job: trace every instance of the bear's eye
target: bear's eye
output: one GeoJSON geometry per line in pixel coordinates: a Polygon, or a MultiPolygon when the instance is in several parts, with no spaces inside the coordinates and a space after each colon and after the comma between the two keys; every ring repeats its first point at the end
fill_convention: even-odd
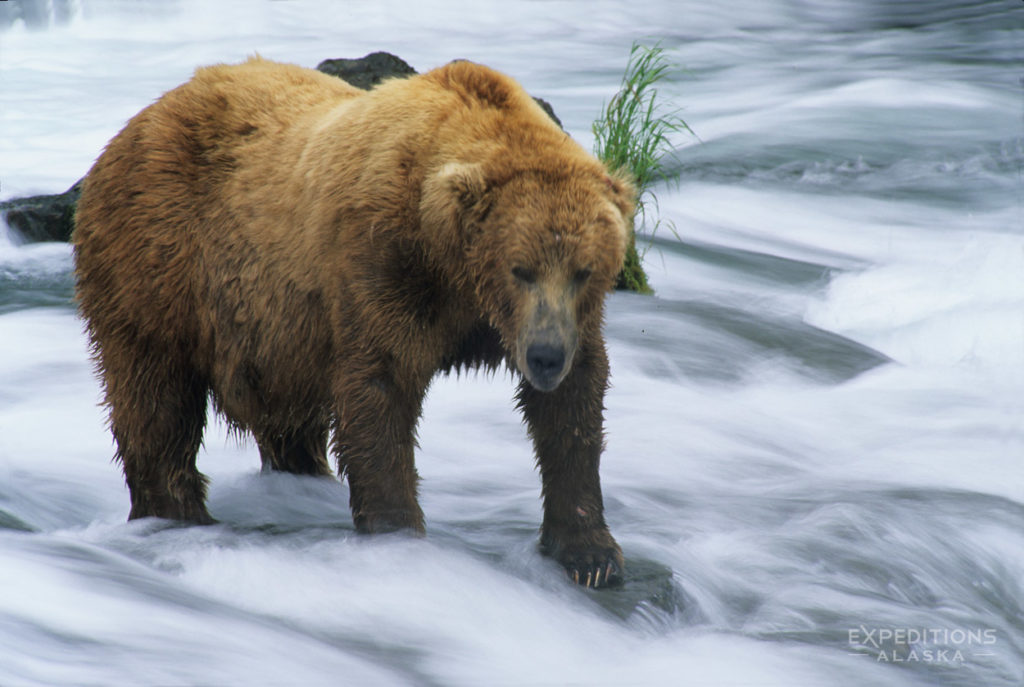
{"type": "Polygon", "coordinates": [[[535,271],[528,268],[516,266],[512,270],[513,276],[519,281],[526,284],[532,284],[536,282],[537,275],[535,271]]]}
{"type": "Polygon", "coordinates": [[[575,272],[573,277],[573,281],[575,285],[580,286],[585,283],[592,273],[592,270],[588,268],[581,268],[575,272]]]}

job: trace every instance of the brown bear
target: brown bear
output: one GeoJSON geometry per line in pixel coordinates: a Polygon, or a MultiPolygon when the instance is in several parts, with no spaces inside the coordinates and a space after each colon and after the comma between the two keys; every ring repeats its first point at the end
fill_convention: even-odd
{"type": "Polygon", "coordinates": [[[328,475],[328,437],[341,477],[347,477],[355,526],[359,532],[424,529],[414,464],[415,429],[426,390],[437,372],[506,365],[521,376],[517,397],[535,447],[543,484],[542,547],[580,584],[597,587],[622,579],[623,558],[605,523],[598,475],[608,363],[602,333],[603,303],[623,260],[635,189],[571,140],[511,78],[462,60],[409,79],[387,81],[367,93],[316,71],[254,58],[240,65],[207,67],[136,115],[106,148],[85,179],[74,234],[78,301],[87,325],[117,448],[131,494],[130,518],[153,516],[212,523],[205,505],[206,480],[195,467],[210,400],[235,429],[254,434],[265,469],[328,475]]]}

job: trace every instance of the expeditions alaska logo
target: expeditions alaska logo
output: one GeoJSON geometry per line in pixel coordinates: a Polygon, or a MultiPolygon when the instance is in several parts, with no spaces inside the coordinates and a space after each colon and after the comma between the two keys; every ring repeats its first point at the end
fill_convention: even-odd
{"type": "Polygon", "coordinates": [[[848,643],[857,655],[872,655],[879,663],[922,663],[962,665],[971,659],[994,656],[992,649],[998,640],[996,629],[975,629],[866,627],[862,625],[857,628],[848,630],[848,643]]]}

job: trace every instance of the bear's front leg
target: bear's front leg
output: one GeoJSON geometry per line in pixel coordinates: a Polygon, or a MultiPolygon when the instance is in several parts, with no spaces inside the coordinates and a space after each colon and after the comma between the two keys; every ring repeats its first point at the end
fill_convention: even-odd
{"type": "Polygon", "coordinates": [[[603,444],[603,398],[607,386],[608,364],[603,342],[582,343],[569,374],[557,388],[548,392],[537,391],[524,379],[520,384],[517,396],[534,443],[543,483],[544,515],[541,538],[541,551],[561,563],[575,583],[594,588],[621,584],[624,568],[622,551],[610,533],[603,517],[603,503],[598,470],[603,444]]]}
{"type": "Polygon", "coordinates": [[[413,388],[396,383],[396,375],[378,368],[374,373],[346,378],[338,390],[334,447],[338,461],[339,474],[348,480],[350,491],[350,504],[356,529],[362,533],[380,533],[409,529],[418,535],[424,532],[423,514],[417,500],[418,476],[414,466],[415,426],[418,419],[425,388],[413,388]]]}

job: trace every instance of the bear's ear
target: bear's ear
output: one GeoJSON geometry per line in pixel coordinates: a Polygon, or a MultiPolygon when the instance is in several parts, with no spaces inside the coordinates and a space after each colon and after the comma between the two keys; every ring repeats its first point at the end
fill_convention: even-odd
{"type": "Polygon", "coordinates": [[[421,201],[421,218],[426,224],[440,228],[455,228],[458,236],[465,236],[472,226],[476,226],[486,217],[490,202],[490,195],[481,164],[476,163],[452,162],[445,165],[424,180],[421,201]]]}
{"type": "Polygon", "coordinates": [[[486,192],[487,188],[481,165],[474,163],[453,162],[443,166],[436,176],[441,185],[447,190],[464,210],[468,210],[479,204],[486,192]]]}
{"type": "Polygon", "coordinates": [[[463,162],[452,162],[446,164],[425,179],[420,200],[420,218],[425,224],[434,228],[440,235],[448,235],[452,241],[465,241],[477,232],[490,207],[493,195],[488,193],[487,183],[483,175],[483,167],[477,163],[463,162]]]}

